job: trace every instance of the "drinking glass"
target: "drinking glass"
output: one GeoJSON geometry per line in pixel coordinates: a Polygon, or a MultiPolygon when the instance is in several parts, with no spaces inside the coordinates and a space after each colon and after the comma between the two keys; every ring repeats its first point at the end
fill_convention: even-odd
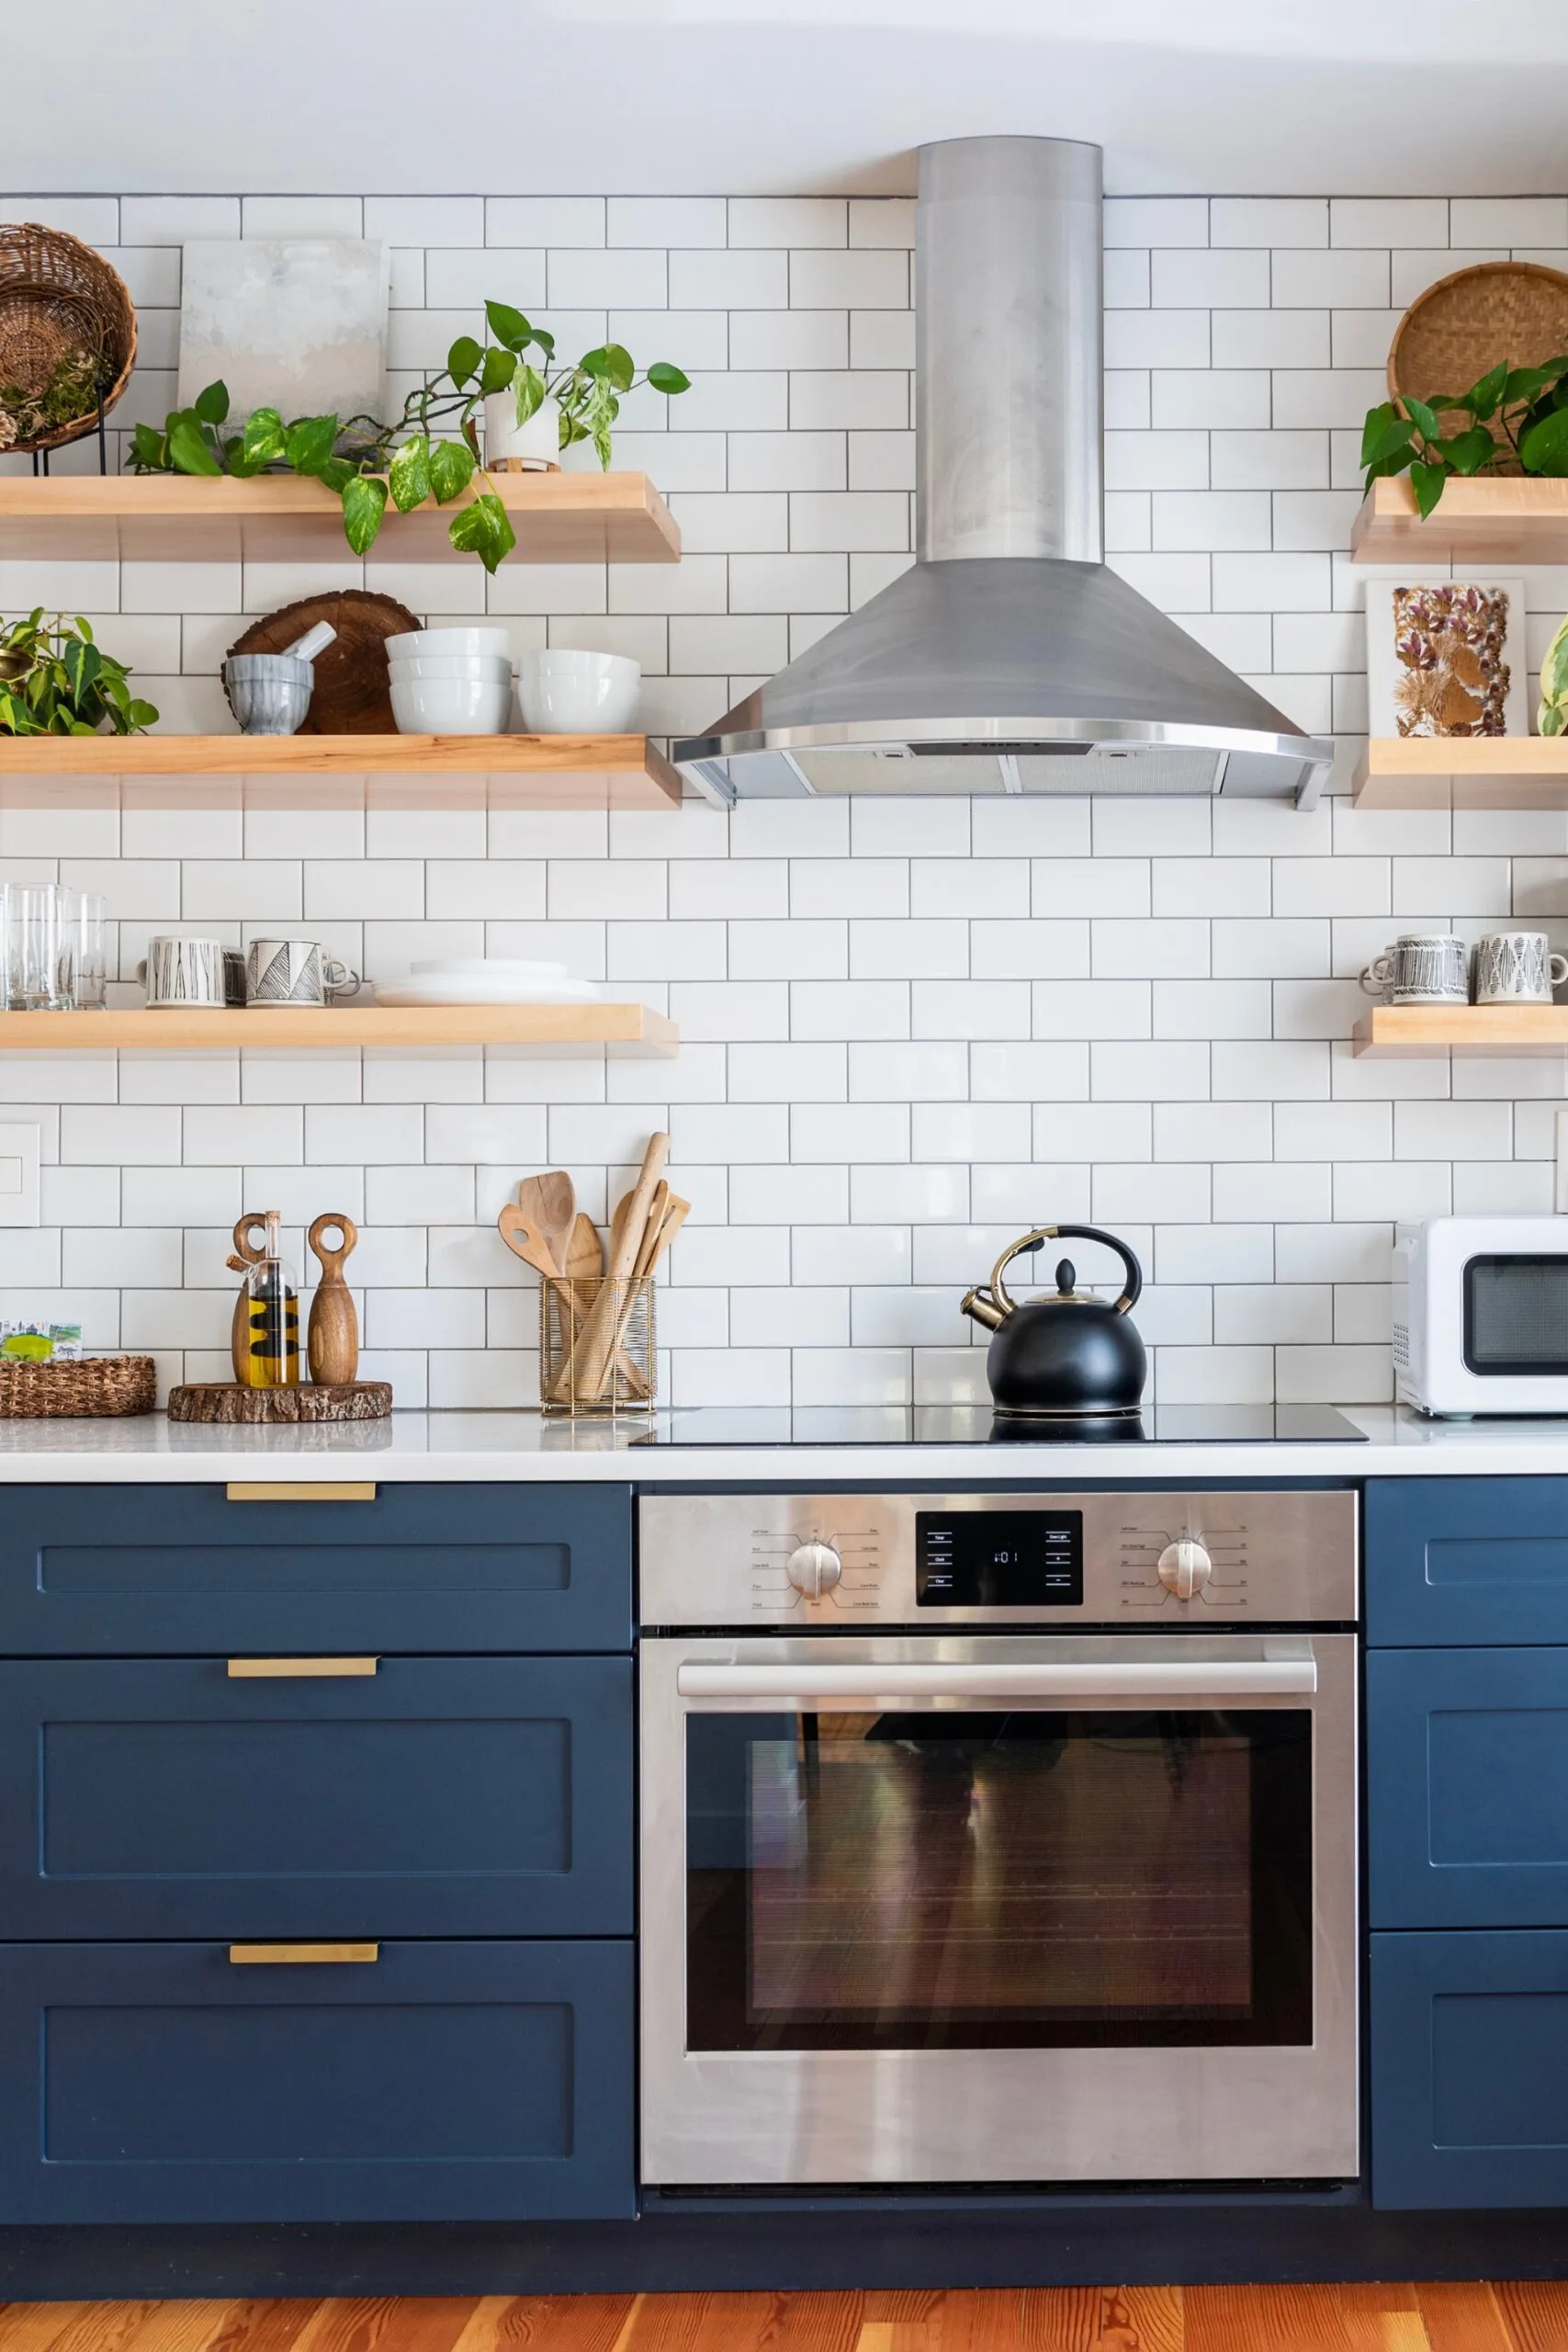
{"type": "Polygon", "coordinates": [[[74,1003],[75,945],[70,933],[66,893],[54,884],[18,887],[10,891],[11,965],[10,1008],[24,1011],[70,1011],[74,1003]]]}
{"type": "Polygon", "coordinates": [[[64,894],[67,899],[67,926],[74,960],[74,1003],[77,1010],[101,1010],[105,1007],[107,986],[106,899],[100,893],[70,891],[64,894]]]}
{"type": "Polygon", "coordinates": [[[10,886],[0,884],[0,1011],[8,1009],[12,1003],[10,944],[10,886]]]}

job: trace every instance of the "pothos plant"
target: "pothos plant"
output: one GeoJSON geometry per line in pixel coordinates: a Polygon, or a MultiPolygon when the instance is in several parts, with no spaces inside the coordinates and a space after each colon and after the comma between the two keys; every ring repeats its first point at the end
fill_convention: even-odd
{"type": "Polygon", "coordinates": [[[91,735],[104,730],[121,735],[141,731],[155,722],[160,715],[152,704],[131,695],[127,667],[97,647],[90,623],[85,617],[48,616],[43,606],[7,626],[0,619],[0,733],[7,736],[91,735]]]}
{"type": "Polygon", "coordinates": [[[389,502],[404,514],[432,499],[445,506],[462,497],[477,479],[482,484],[449,524],[448,536],[456,550],[475,553],[491,574],[517,544],[509,516],[480,461],[477,415],[484,400],[516,384],[520,419],[534,413],[550,392],[561,404],[561,444],[592,437],[605,467],[611,459],[610,432],[623,395],[641,380],[670,393],[688,388],[682,371],[660,364],[639,379],[629,356],[620,345],[607,345],[552,372],[553,339],[504,304],[486,303],[492,331],[514,338],[486,347],[470,336],[457,337],[448,351],[446,367],[407,395],[400,419],[389,424],[365,413],[344,420],[334,413],[286,421],[274,406],[254,409],[239,430],[229,431],[230,394],[221,380],[206,387],[190,405],[168,413],[162,430],[145,424],[136,426],[130,453],[132,471],[249,478],[277,467],[323,482],[341,499],[345,537],[355,554],[364,556],[376,541],[389,502]],[[536,370],[520,356],[530,347],[539,349],[545,366],[536,370]]]}
{"type": "Polygon", "coordinates": [[[1418,510],[1424,518],[1434,510],[1450,476],[1469,477],[1503,468],[1539,476],[1568,476],[1568,356],[1561,356],[1535,368],[1513,368],[1502,361],[1461,395],[1433,394],[1427,401],[1409,396],[1371,408],[1366,418],[1360,455],[1367,487],[1379,477],[1409,472],[1418,510]],[[1457,419],[1459,429],[1444,431],[1444,420],[1457,419]]]}

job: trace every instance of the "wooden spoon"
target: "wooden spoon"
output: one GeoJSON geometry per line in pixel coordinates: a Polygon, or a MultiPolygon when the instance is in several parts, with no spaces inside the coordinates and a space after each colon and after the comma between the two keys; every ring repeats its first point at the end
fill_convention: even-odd
{"type": "Polygon", "coordinates": [[[560,1268],[547,1246],[538,1227],[517,1205],[508,1203],[502,1208],[497,1222],[501,1237],[514,1255],[548,1279],[559,1279],[560,1268]]]}
{"type": "Polygon", "coordinates": [[[559,1275],[567,1272],[567,1260],[576,1213],[575,1191],[570,1176],[559,1170],[525,1179],[518,1186],[518,1205],[525,1217],[534,1227],[553,1261],[550,1271],[559,1275]]]}
{"type": "Polygon", "coordinates": [[[566,1260],[566,1274],[574,1281],[599,1280],[604,1274],[604,1254],[597,1229],[586,1213],[578,1212],[573,1222],[566,1260]]]}

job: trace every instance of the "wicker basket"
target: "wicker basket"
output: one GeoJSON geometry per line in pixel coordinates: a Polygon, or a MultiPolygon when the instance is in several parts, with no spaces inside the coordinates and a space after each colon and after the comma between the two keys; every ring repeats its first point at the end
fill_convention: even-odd
{"type": "Polygon", "coordinates": [[[154,1359],[147,1355],[118,1355],[61,1363],[0,1359],[0,1418],[73,1418],[128,1416],[152,1412],[156,1404],[156,1374],[154,1359]]]}
{"type": "MultiPolygon", "coordinates": [[[[129,292],[119,277],[100,255],[68,233],[32,223],[0,225],[0,385],[18,384],[33,393],[43,390],[58,360],[82,349],[100,356],[104,413],[111,410],[126,389],[137,351],[136,316],[129,292]]],[[[11,447],[21,454],[64,446],[96,430],[98,412],[96,405],[85,414],[36,437],[20,437],[11,447]]]]}
{"type": "MultiPolygon", "coordinates": [[[[1446,277],[1423,291],[1399,322],[1389,354],[1387,375],[1391,396],[1398,402],[1409,395],[1430,402],[1434,391],[1460,395],[1502,360],[1515,367],[1533,367],[1568,352],[1568,276],[1538,264],[1499,260],[1472,266],[1446,277]]],[[[1495,439],[1503,439],[1501,423],[1495,419],[1489,426],[1495,439]]],[[[1491,469],[1518,473],[1517,462],[1491,469]]]]}

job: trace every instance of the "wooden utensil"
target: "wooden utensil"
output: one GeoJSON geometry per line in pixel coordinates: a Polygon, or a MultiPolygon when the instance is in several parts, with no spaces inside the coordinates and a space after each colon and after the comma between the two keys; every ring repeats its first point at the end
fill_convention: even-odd
{"type": "Polygon", "coordinates": [[[344,1261],[357,1244],[357,1227],[345,1215],[328,1213],[315,1218],[308,1231],[308,1243],[321,1266],[321,1276],[312,1298],[308,1325],[308,1359],[311,1381],[318,1385],[347,1385],[356,1379],[359,1348],[358,1322],[354,1300],[343,1272],[344,1261]],[[342,1237],[336,1249],[327,1247],[322,1236],[334,1227],[342,1237]]]}
{"type": "Polygon", "coordinates": [[[668,1182],[661,1178],[653,1193],[633,1269],[633,1278],[639,1278],[646,1272],[660,1227],[667,1213],[671,1194],[668,1182]]]}
{"type": "MultiPolygon", "coordinates": [[[[248,1383],[248,1362],[250,1344],[250,1299],[247,1283],[243,1282],[235,1303],[231,1331],[231,1362],[237,1382],[248,1383]]],[[[231,1271],[244,1272],[265,1256],[265,1247],[254,1244],[250,1238],[253,1227],[261,1228],[265,1237],[265,1217],[255,1213],[246,1213],[233,1227],[233,1250],[225,1262],[231,1271]]]]}
{"type": "Polygon", "coordinates": [[[626,1318],[616,1301],[615,1284],[626,1283],[634,1274],[653,1198],[669,1157],[670,1136],[661,1130],[650,1137],[636,1185],[617,1209],[613,1225],[605,1280],[552,1393],[561,1400],[574,1388],[586,1402],[597,1402],[618,1352],[626,1318]]]}
{"type": "Polygon", "coordinates": [[[646,1273],[650,1276],[690,1213],[690,1203],[682,1198],[671,1194],[667,1211],[648,1260],[646,1273]]]}
{"type": "Polygon", "coordinates": [[[547,1245],[539,1227],[528,1218],[515,1204],[507,1203],[501,1211],[497,1222],[502,1238],[518,1258],[549,1279],[558,1279],[560,1270],[547,1245]]]}
{"type": "Polygon", "coordinates": [[[628,1280],[634,1271],[653,1195],[669,1158],[670,1136],[660,1130],[650,1137],[639,1174],[631,1194],[626,1221],[617,1250],[613,1247],[607,1270],[611,1281],[628,1280]]]}
{"type": "Polygon", "coordinates": [[[596,1280],[603,1276],[604,1266],[604,1253],[597,1229],[586,1213],[578,1212],[574,1220],[567,1254],[566,1273],[574,1282],[596,1280]]]}
{"type": "Polygon", "coordinates": [[[534,1226],[553,1261],[551,1272],[564,1276],[576,1212],[575,1190],[570,1175],[558,1170],[522,1180],[518,1187],[518,1206],[525,1219],[534,1226]]]}

